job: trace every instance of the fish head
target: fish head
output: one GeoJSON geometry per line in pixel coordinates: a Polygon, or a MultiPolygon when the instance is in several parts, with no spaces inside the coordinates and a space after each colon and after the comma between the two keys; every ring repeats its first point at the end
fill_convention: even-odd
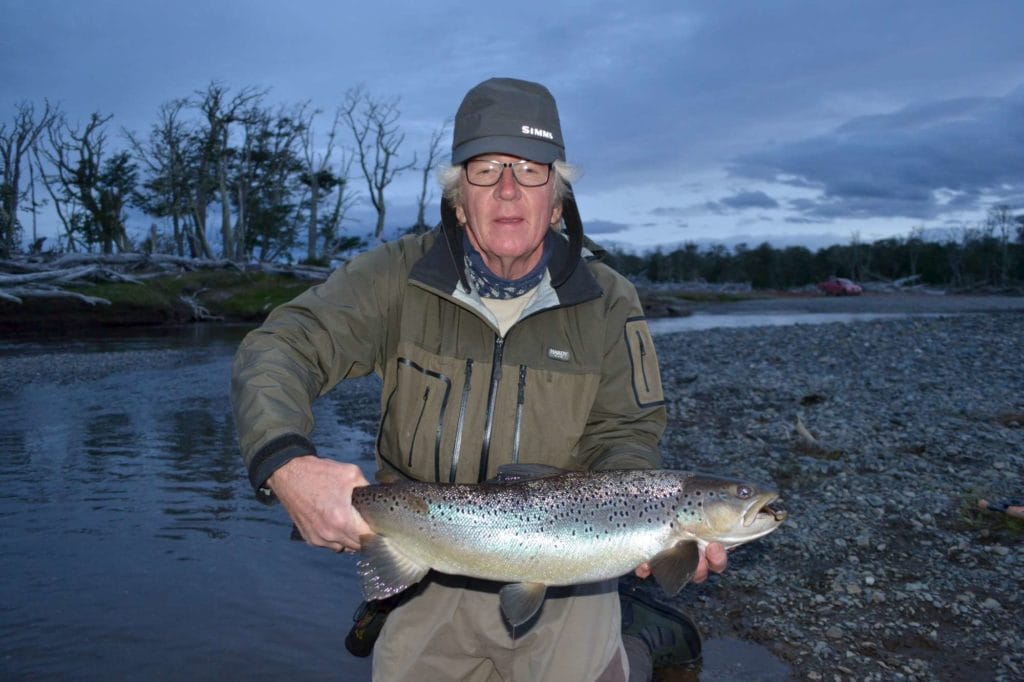
{"type": "Polygon", "coordinates": [[[690,533],[706,542],[719,542],[727,548],[739,545],[771,533],[785,520],[787,514],[784,510],[773,509],[770,505],[779,499],[778,493],[772,488],[744,481],[697,474],[690,477],[683,485],[683,499],[688,502],[678,511],[679,522],[687,527],[690,533]]]}

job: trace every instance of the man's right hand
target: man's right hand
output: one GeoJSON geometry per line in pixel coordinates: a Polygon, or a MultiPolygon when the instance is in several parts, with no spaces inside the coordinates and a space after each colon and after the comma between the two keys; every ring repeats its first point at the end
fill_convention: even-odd
{"type": "Polygon", "coordinates": [[[360,547],[359,536],[373,532],[351,504],[352,489],[369,484],[358,466],[310,455],[292,459],[274,472],[267,483],[286,510],[306,542],[311,545],[329,548],[337,552],[348,550],[357,551],[360,547]]]}

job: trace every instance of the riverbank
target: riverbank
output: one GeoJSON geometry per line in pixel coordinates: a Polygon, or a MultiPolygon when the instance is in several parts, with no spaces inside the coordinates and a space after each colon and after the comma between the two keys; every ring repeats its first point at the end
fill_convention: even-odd
{"type": "Polygon", "coordinates": [[[968,314],[835,325],[711,330],[659,339],[670,420],[663,448],[672,465],[773,482],[779,487],[791,518],[776,534],[734,552],[728,572],[680,595],[711,636],[737,636],[763,644],[791,664],[800,679],[938,679],[942,680],[1021,679],[1024,674],[1024,640],[1020,628],[1024,524],[974,509],[979,498],[994,499],[1024,495],[1024,316],[1019,313],[968,314]],[[818,442],[812,446],[795,433],[798,418],[818,442]]]}

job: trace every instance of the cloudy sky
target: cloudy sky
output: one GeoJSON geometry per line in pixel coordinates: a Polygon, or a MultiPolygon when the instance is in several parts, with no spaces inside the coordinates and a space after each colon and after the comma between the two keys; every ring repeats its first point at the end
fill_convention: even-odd
{"type": "MultiPolygon", "coordinates": [[[[833,2],[634,0],[628,3],[599,0],[485,3],[397,1],[277,0],[0,0],[0,122],[9,121],[18,101],[59,103],[72,122],[84,122],[93,110],[114,116],[112,124],[145,134],[162,104],[202,89],[215,79],[235,91],[247,86],[270,89],[270,101],[311,104],[331,113],[349,88],[361,83],[380,96],[399,97],[406,155],[425,150],[430,133],[452,116],[467,88],[493,75],[543,81],[558,99],[569,157],[584,173],[576,188],[586,228],[598,241],[642,249],[698,241],[820,245],[907,235],[913,227],[947,232],[980,222],[989,206],[1003,202],[1019,213],[1024,207],[1024,3],[1013,0],[833,2]]],[[[411,175],[391,188],[389,200],[396,223],[413,223],[417,183],[411,175]]]]}

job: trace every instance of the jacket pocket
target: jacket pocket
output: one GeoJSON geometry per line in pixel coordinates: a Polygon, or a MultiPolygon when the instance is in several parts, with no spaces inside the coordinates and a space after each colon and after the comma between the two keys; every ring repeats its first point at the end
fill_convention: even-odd
{"type": "Polygon", "coordinates": [[[452,379],[443,373],[426,368],[405,357],[398,357],[396,370],[397,376],[396,389],[387,397],[377,449],[381,457],[398,470],[422,480],[441,480],[441,450],[445,419],[452,391],[452,379]]]}
{"type": "Polygon", "coordinates": [[[625,330],[626,342],[631,363],[633,392],[638,407],[647,407],[657,405],[664,401],[660,372],[653,341],[648,325],[644,318],[631,318],[626,321],[625,330]]]}

